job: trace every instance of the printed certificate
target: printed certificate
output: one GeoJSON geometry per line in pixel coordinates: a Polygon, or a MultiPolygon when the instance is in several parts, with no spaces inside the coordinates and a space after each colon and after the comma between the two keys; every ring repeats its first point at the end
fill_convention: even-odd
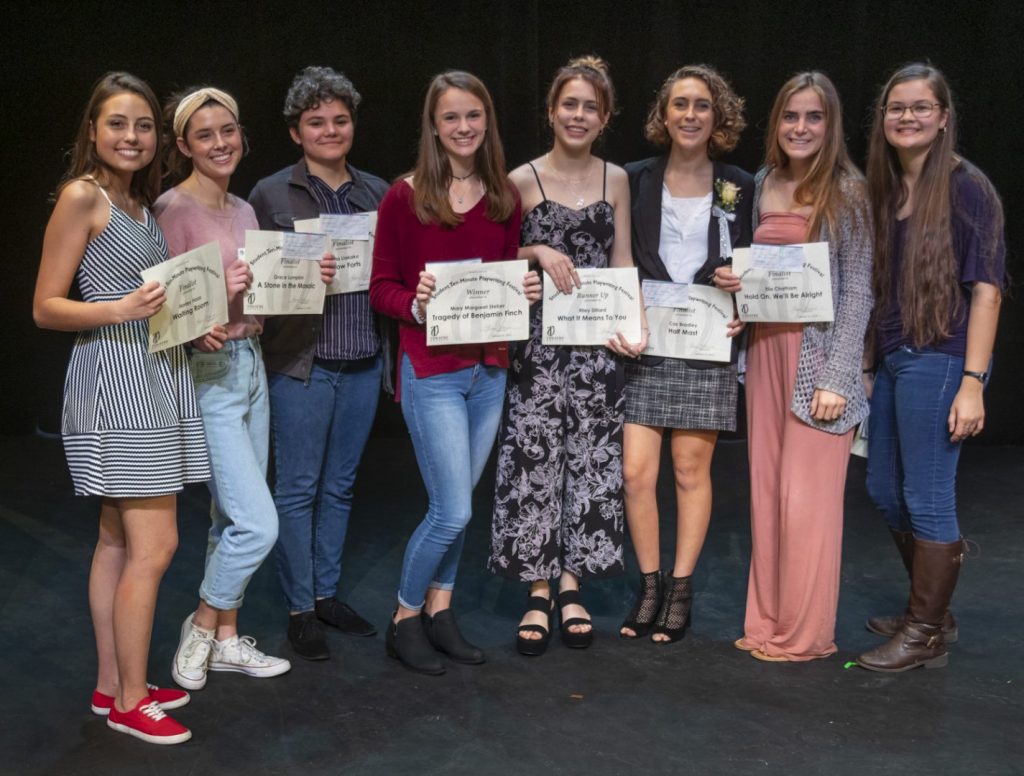
{"type": "Polygon", "coordinates": [[[193,340],[208,333],[213,326],[226,324],[229,319],[227,295],[219,245],[215,240],[140,272],[144,282],[155,280],[165,288],[166,301],[160,310],[148,320],[149,330],[148,353],[155,353],[193,340]]]}
{"type": "MultiPolygon", "coordinates": [[[[727,336],[728,324],[734,317],[732,295],[714,287],[691,284],[684,306],[655,306],[648,304],[646,311],[650,334],[645,355],[695,359],[728,363],[731,359],[732,339],[727,336]]],[[[649,300],[645,283],[645,303],[649,300]]]]}
{"type": "Polygon", "coordinates": [[[376,231],[377,211],[349,215],[325,214],[313,219],[295,220],[294,225],[297,232],[327,233],[331,238],[331,252],[337,260],[337,273],[332,281],[326,288],[326,295],[368,290],[372,267],[372,249],[376,231]]]}
{"type": "Polygon", "coordinates": [[[733,250],[733,272],[741,278],[742,289],[736,296],[740,319],[749,322],[832,322],[833,314],[828,242],[819,242],[792,246],[757,245],[733,250]],[[795,255],[798,249],[802,251],[802,269],[794,271],[787,268],[801,265],[800,257],[795,255]]]}
{"type": "Polygon", "coordinates": [[[243,305],[244,313],[252,315],[322,314],[326,286],[321,279],[319,261],[328,249],[330,239],[327,235],[272,231],[246,230],[245,256],[252,270],[253,279],[243,305]]]}
{"type": "Polygon", "coordinates": [[[569,295],[561,293],[549,276],[544,282],[542,342],[548,345],[604,345],[619,332],[628,342],[635,343],[641,339],[641,311],[638,276],[635,268],[579,268],[577,272],[582,287],[572,289],[569,295]]]}
{"type": "Polygon", "coordinates": [[[425,270],[434,275],[436,281],[434,293],[426,308],[427,346],[522,340],[529,338],[529,303],[523,290],[523,279],[528,271],[528,263],[525,259],[493,262],[439,262],[426,264],[425,270]]]}

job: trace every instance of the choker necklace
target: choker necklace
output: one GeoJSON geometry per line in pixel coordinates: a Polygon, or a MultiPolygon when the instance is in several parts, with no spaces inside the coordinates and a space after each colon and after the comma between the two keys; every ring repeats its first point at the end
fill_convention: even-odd
{"type": "Polygon", "coordinates": [[[458,176],[452,173],[451,177],[455,180],[459,181],[463,181],[467,180],[475,175],[475,171],[471,171],[470,173],[464,176],[458,176]]]}
{"type": "MultiPolygon", "coordinates": [[[[457,203],[460,207],[463,205],[465,196],[474,188],[470,185],[465,186],[461,195],[452,190],[454,187],[454,181],[449,190],[450,194],[454,196],[457,203]]],[[[472,175],[461,178],[454,178],[461,182],[468,180],[472,175]]],[[[480,191],[484,193],[484,187],[482,182],[478,182],[480,191]]]]}

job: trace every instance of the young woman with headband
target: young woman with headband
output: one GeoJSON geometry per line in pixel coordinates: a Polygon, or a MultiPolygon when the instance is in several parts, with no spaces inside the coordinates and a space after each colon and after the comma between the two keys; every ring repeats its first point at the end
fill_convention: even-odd
{"type": "MultiPolygon", "coordinates": [[[[373,308],[399,321],[399,397],[429,501],[427,513],[407,543],[399,585],[398,606],[387,631],[386,650],[412,670],[427,674],[442,674],[446,669],[437,651],[460,663],[477,664],[486,660],[482,651],[462,638],[450,604],[467,525],[472,515],[472,494],[494,443],[506,386],[508,343],[427,347],[424,325],[426,309],[434,289],[434,277],[424,269],[426,262],[480,258],[484,263],[517,257],[521,208],[515,191],[507,181],[502,148],[491,97],[478,77],[458,70],[437,75],[429,85],[422,112],[419,151],[415,169],[391,187],[380,205],[370,295],[373,308]]],[[[532,302],[540,298],[540,283],[535,271],[524,276],[524,291],[532,302]]]]}
{"type": "Polygon", "coordinates": [[[147,208],[158,193],[161,175],[158,102],[149,86],[129,73],[109,73],[96,83],[80,123],[67,172],[57,192],[56,204],[46,229],[32,315],[40,327],[77,333],[65,382],[62,435],[76,494],[101,496],[99,534],[89,579],[89,596],[99,667],[91,708],[113,729],[159,745],[187,741],[192,733],[163,711],[189,702],[187,693],[155,687],[145,681],[158,587],[177,547],[176,494],[187,483],[209,480],[210,470],[202,424],[184,349],[178,346],[149,355],[147,320],[163,306],[166,292],[155,280],[140,285],[139,272],[169,259],[163,235],[147,208]],[[67,298],[74,280],[81,288],[82,302],[67,298]]]}
{"type": "Polygon", "coordinates": [[[259,229],[252,206],[228,192],[229,182],[244,152],[244,138],[234,97],[219,89],[204,86],[173,97],[165,111],[170,137],[168,142],[170,178],[178,184],[158,198],[153,210],[174,256],[214,241],[219,245],[229,302],[229,322],[192,342],[191,365],[214,475],[208,483],[211,495],[209,542],[197,609],[184,620],[171,674],[180,686],[196,691],[206,685],[207,671],[231,671],[258,677],[276,676],[291,669],[288,661],[256,650],[254,638],[238,635],[237,620],[246,586],[275,543],[277,535],[277,514],[266,480],[269,427],[269,409],[266,378],[258,339],[263,319],[243,314],[243,297],[252,273],[239,251],[244,248],[246,229],[259,229]]]}

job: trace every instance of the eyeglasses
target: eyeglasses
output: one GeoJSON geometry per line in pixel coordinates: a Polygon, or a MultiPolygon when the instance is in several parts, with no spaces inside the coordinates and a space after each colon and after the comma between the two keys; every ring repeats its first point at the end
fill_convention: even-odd
{"type": "Polygon", "coordinates": [[[882,107],[881,110],[887,120],[898,120],[902,118],[905,112],[909,110],[914,118],[923,119],[929,118],[934,112],[936,108],[940,108],[941,104],[921,101],[909,105],[905,105],[901,103],[891,103],[882,107]]]}

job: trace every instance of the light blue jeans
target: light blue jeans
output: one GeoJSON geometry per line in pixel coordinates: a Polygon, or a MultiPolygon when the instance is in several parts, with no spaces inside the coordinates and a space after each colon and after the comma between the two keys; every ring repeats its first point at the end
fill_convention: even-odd
{"type": "Polygon", "coordinates": [[[428,497],[428,512],[410,538],[405,552],[398,596],[399,603],[407,609],[422,609],[428,587],[446,590],[453,588],[464,541],[466,527],[472,515],[472,491],[480,478],[496,438],[506,389],[506,369],[478,365],[455,372],[417,379],[408,357],[403,357],[401,368],[401,405],[428,497]]]}
{"type": "Polygon", "coordinates": [[[258,339],[228,340],[217,353],[192,352],[190,366],[201,410],[213,477],[208,483],[211,494],[211,520],[204,576],[199,593],[202,600],[216,609],[231,610],[241,607],[246,586],[275,543],[278,531],[277,514],[266,479],[268,452],[269,412],[267,383],[258,339]]]}
{"type": "Polygon", "coordinates": [[[290,612],[313,611],[316,600],[335,596],[341,573],[341,560],[353,499],[353,490],[361,458],[372,427],[379,398],[382,361],[380,354],[369,358],[349,361],[316,360],[306,381],[273,372],[269,375],[272,431],[276,471],[274,497],[280,520],[280,532],[276,549],[279,577],[290,612]]]}
{"type": "Polygon", "coordinates": [[[893,530],[912,533],[916,538],[945,543],[956,541],[961,535],[957,517],[955,483],[962,443],[951,443],[947,421],[951,405],[961,385],[964,359],[928,349],[919,349],[903,346],[884,356],[875,377],[868,428],[868,447],[867,486],[870,496],[893,530]]]}

